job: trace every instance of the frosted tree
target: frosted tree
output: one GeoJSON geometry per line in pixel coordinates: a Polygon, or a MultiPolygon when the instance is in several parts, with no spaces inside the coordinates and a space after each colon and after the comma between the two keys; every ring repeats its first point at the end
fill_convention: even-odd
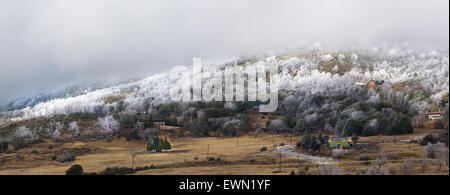
{"type": "Polygon", "coordinates": [[[277,120],[273,120],[270,124],[268,128],[268,130],[272,131],[273,132],[280,133],[289,131],[291,129],[289,129],[284,121],[280,119],[275,119],[277,120]]]}
{"type": "Polygon", "coordinates": [[[197,111],[197,118],[199,121],[203,121],[205,118],[205,112],[203,111],[197,111]]]}
{"type": "Polygon", "coordinates": [[[297,97],[293,95],[290,95],[284,99],[281,105],[283,109],[285,109],[288,115],[294,115],[297,111],[297,109],[299,105],[297,99],[297,97]]]}
{"type": "MultiPolygon", "coordinates": [[[[313,105],[308,99],[318,95],[325,96],[343,95],[358,101],[366,101],[370,103],[377,103],[381,100],[392,102],[396,110],[402,107],[406,108],[419,101],[426,101],[430,103],[436,103],[442,98],[442,94],[449,90],[449,60],[448,51],[435,51],[424,49],[412,49],[407,46],[395,45],[381,45],[375,49],[357,48],[350,50],[327,51],[323,50],[311,50],[306,47],[304,52],[300,52],[296,55],[280,52],[275,56],[271,54],[267,57],[231,58],[211,63],[203,67],[204,72],[212,73],[218,68],[222,68],[238,59],[249,69],[259,66],[275,65],[279,67],[279,90],[298,98],[299,106],[287,108],[297,109],[295,114],[300,114],[303,118],[316,109],[320,110],[322,105],[313,105]],[[386,81],[380,92],[376,94],[371,88],[367,94],[362,94],[362,89],[354,82],[367,82],[372,79],[386,81]],[[392,87],[399,87],[398,83],[406,90],[419,88],[428,94],[421,100],[405,95],[409,93],[399,94],[392,87]],[[332,65],[331,72],[321,70],[324,63],[332,65]],[[336,72],[343,73],[342,75],[336,74],[336,72]],[[337,61],[337,65],[331,63],[337,61]]],[[[169,72],[163,72],[137,81],[120,83],[116,85],[95,90],[90,89],[69,97],[57,98],[41,102],[29,107],[23,106],[5,114],[14,121],[32,118],[74,113],[95,113],[118,112],[125,110],[141,111],[156,107],[157,105],[171,103],[169,92],[171,88],[179,83],[190,82],[179,79],[171,78],[169,72]],[[121,99],[115,102],[105,102],[105,98],[112,97],[120,95],[121,99]]],[[[190,117],[193,112],[186,112],[190,117]]],[[[17,100],[16,104],[22,104],[17,100]]],[[[184,107],[183,112],[188,110],[184,107]]],[[[290,105],[287,98],[286,103],[290,105]]],[[[190,105],[182,103],[183,106],[190,105]]],[[[324,102],[330,104],[334,102],[324,102]]],[[[241,84],[240,80],[236,83],[241,84]]],[[[233,107],[225,107],[229,109],[233,107]]]]}
{"type": "Polygon", "coordinates": [[[112,115],[107,116],[102,118],[98,118],[98,120],[97,124],[99,128],[98,127],[98,131],[99,135],[104,136],[109,136],[114,134],[114,133],[118,132],[119,128],[120,127],[118,122],[114,119],[112,115]]]}
{"type": "Polygon", "coordinates": [[[78,125],[76,121],[72,122],[69,124],[68,131],[71,135],[78,136],[79,136],[80,133],[78,125]]]}
{"type": "Polygon", "coordinates": [[[55,140],[61,139],[59,138],[62,136],[60,131],[61,130],[57,129],[53,132],[52,137],[52,139],[55,140]]]}
{"type": "Polygon", "coordinates": [[[224,108],[231,111],[235,111],[236,109],[236,105],[232,102],[227,102],[224,104],[224,108]]]}
{"type": "Polygon", "coordinates": [[[14,134],[15,136],[19,138],[32,139],[36,138],[37,135],[28,128],[24,126],[22,126],[17,129],[16,130],[14,134]]]}
{"type": "Polygon", "coordinates": [[[413,117],[414,126],[417,128],[422,128],[424,127],[424,123],[426,115],[426,113],[429,109],[429,104],[426,102],[422,102],[418,104],[416,104],[415,110],[417,111],[417,115],[413,117]]]}

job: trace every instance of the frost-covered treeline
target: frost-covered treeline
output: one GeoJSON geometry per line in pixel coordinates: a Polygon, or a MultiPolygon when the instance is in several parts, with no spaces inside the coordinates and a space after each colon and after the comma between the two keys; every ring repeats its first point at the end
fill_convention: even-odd
{"type": "MultiPolygon", "coordinates": [[[[249,69],[259,66],[277,65],[279,69],[279,84],[280,94],[286,94],[290,97],[280,100],[280,104],[295,104],[282,111],[301,116],[307,122],[318,120],[330,113],[335,115],[339,107],[339,98],[350,101],[360,101],[368,103],[377,103],[381,99],[399,102],[398,106],[408,105],[408,109],[417,109],[426,104],[439,104],[443,96],[448,93],[449,71],[449,61],[448,52],[443,52],[406,49],[397,46],[391,47],[375,47],[368,50],[306,50],[290,52],[283,52],[272,55],[247,58],[233,58],[227,61],[204,65],[204,72],[213,71],[228,65],[233,60],[238,59],[238,67],[244,67],[249,69]],[[372,79],[387,81],[385,86],[380,93],[373,90],[365,91],[355,84],[356,82],[365,83],[372,79]],[[393,88],[401,86],[401,92],[393,88]],[[324,100],[319,100],[322,95],[324,100]],[[332,101],[331,97],[337,99],[332,101]],[[320,105],[315,102],[320,101],[320,105]]],[[[170,103],[169,90],[179,81],[169,77],[168,71],[133,82],[123,83],[116,86],[91,91],[70,97],[53,99],[23,109],[6,112],[5,116],[14,120],[73,113],[96,113],[107,114],[113,112],[132,111],[136,112],[149,111],[156,106],[162,103],[170,103]]],[[[342,111],[354,118],[358,118],[358,109],[350,109],[342,111]]],[[[235,110],[231,105],[226,105],[227,109],[235,110]]]]}

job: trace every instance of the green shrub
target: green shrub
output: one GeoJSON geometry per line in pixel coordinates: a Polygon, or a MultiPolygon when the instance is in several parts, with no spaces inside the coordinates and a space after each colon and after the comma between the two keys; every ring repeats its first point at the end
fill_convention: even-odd
{"type": "Polygon", "coordinates": [[[322,105],[325,101],[326,99],[326,97],[325,96],[317,95],[312,98],[312,102],[318,106],[322,105]]]}
{"type": "Polygon", "coordinates": [[[166,105],[160,105],[157,107],[157,111],[156,120],[161,121],[167,122],[165,123],[168,124],[170,123],[170,111],[168,106],[166,105]]]}
{"type": "Polygon", "coordinates": [[[320,149],[321,144],[320,143],[316,137],[309,134],[303,136],[301,141],[297,142],[296,145],[298,147],[300,147],[307,150],[312,150],[314,151],[320,149]]]}
{"type": "Polygon", "coordinates": [[[297,121],[296,121],[294,117],[288,116],[284,118],[284,120],[287,125],[290,129],[294,129],[296,126],[297,121]]]}
{"type": "Polygon", "coordinates": [[[299,118],[296,123],[296,125],[294,129],[294,131],[298,134],[303,134],[309,130],[309,125],[305,119],[303,118],[299,118]]]}
{"type": "Polygon", "coordinates": [[[150,166],[147,165],[143,167],[137,167],[136,166],[135,171],[141,171],[151,169],[155,169],[156,168],[153,164],[150,166]]]}
{"type": "Polygon", "coordinates": [[[138,120],[136,116],[137,115],[126,114],[124,114],[120,116],[120,121],[119,119],[120,125],[122,128],[126,128],[131,129],[129,128],[134,128],[138,120]]]}
{"type": "Polygon", "coordinates": [[[421,145],[427,145],[428,143],[435,144],[439,141],[439,138],[435,137],[431,134],[427,135],[422,139],[421,145]]]}
{"type": "Polygon", "coordinates": [[[83,175],[83,169],[81,165],[76,164],[72,166],[66,171],[66,175],[83,175]]]}
{"type": "Polygon", "coordinates": [[[76,156],[68,152],[64,152],[64,154],[57,158],[58,161],[62,163],[64,162],[73,161],[74,161],[76,157],[74,157],[76,156]]]}
{"type": "Polygon", "coordinates": [[[408,117],[404,116],[400,116],[400,117],[395,118],[389,126],[385,131],[384,134],[389,135],[408,134],[413,133],[413,127],[408,117]]]}
{"type": "Polygon", "coordinates": [[[346,127],[345,132],[346,130],[346,135],[342,135],[344,136],[355,135],[360,136],[358,135],[362,135],[362,132],[364,128],[365,121],[363,120],[349,120],[346,127]]]}
{"type": "Polygon", "coordinates": [[[368,156],[369,155],[361,155],[360,157],[359,155],[358,161],[366,161],[370,160],[368,156]]]}
{"type": "Polygon", "coordinates": [[[260,152],[262,152],[267,151],[267,147],[265,146],[264,146],[260,148],[260,152]]]}
{"type": "Polygon", "coordinates": [[[227,109],[221,108],[208,108],[203,110],[205,114],[205,118],[218,118],[230,116],[231,114],[227,109]]]}
{"type": "Polygon", "coordinates": [[[137,172],[134,169],[126,167],[111,167],[113,168],[108,167],[103,171],[98,174],[103,175],[122,175],[133,174],[137,172]]]}
{"type": "Polygon", "coordinates": [[[362,136],[373,136],[377,135],[377,131],[374,129],[370,127],[366,127],[368,128],[364,128],[362,132],[362,136]]]}
{"type": "Polygon", "coordinates": [[[319,134],[317,138],[321,145],[322,144],[327,144],[328,142],[329,136],[324,136],[321,134],[319,134]]]}
{"type": "Polygon", "coordinates": [[[139,135],[139,131],[138,129],[134,129],[130,131],[129,131],[126,137],[127,142],[128,141],[131,141],[132,139],[139,140],[142,138],[139,135]]]}

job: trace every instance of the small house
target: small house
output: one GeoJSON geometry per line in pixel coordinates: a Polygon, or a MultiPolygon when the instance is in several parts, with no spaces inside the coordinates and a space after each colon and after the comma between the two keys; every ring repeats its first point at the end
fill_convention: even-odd
{"type": "Polygon", "coordinates": [[[365,83],[360,82],[356,82],[355,84],[360,87],[363,87],[368,85],[365,83]]]}
{"type": "Polygon", "coordinates": [[[367,86],[373,88],[378,87],[382,87],[384,85],[385,81],[383,80],[370,80],[367,84],[367,86]]]}
{"type": "Polygon", "coordinates": [[[351,137],[330,137],[328,141],[329,145],[333,148],[348,148],[354,145],[353,144],[351,137]]]}
{"type": "Polygon", "coordinates": [[[439,112],[428,112],[427,115],[428,120],[438,120],[443,119],[442,112],[438,111],[439,112]]]}

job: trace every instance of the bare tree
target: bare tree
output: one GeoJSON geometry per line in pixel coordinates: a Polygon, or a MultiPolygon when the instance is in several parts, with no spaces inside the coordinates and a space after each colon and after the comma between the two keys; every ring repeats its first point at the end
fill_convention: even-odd
{"type": "Polygon", "coordinates": [[[447,147],[445,147],[445,145],[441,143],[437,143],[440,145],[437,148],[436,156],[437,160],[436,163],[438,171],[440,171],[442,170],[442,166],[445,164],[446,164],[448,169],[449,164],[449,151],[447,147]]]}
{"type": "Polygon", "coordinates": [[[78,125],[76,121],[74,121],[70,123],[68,129],[68,130],[71,135],[78,136],[80,135],[80,133],[78,125]]]}
{"type": "Polygon", "coordinates": [[[389,172],[386,168],[379,166],[378,166],[375,164],[372,165],[372,166],[368,168],[365,172],[365,175],[388,175],[389,173],[389,172]]]}
{"type": "Polygon", "coordinates": [[[307,173],[309,169],[307,166],[302,166],[301,164],[298,168],[298,173],[296,174],[301,175],[307,175],[307,173]]]}
{"type": "Polygon", "coordinates": [[[339,168],[339,167],[333,164],[320,164],[319,166],[319,170],[318,174],[321,175],[342,175],[342,173],[339,168]]]}
{"type": "Polygon", "coordinates": [[[422,173],[425,173],[427,169],[428,165],[426,154],[424,153],[421,163],[421,169],[422,173]]]}
{"type": "Polygon", "coordinates": [[[400,164],[399,170],[401,174],[406,175],[408,175],[414,173],[414,169],[413,162],[412,160],[407,160],[400,164]]]}
{"type": "Polygon", "coordinates": [[[384,153],[380,156],[380,157],[376,159],[376,165],[379,167],[383,166],[385,163],[386,165],[386,163],[388,159],[387,155],[384,153]]]}

